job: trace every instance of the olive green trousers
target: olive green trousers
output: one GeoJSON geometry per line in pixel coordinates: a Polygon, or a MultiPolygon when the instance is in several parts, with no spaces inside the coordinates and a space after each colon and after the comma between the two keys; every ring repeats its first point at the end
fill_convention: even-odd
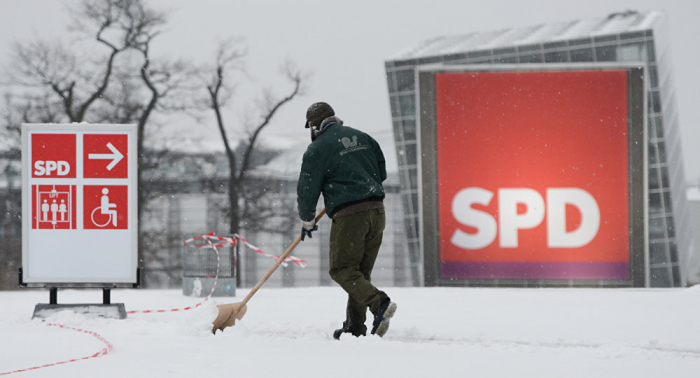
{"type": "Polygon", "coordinates": [[[346,327],[365,334],[366,330],[365,324],[367,307],[373,313],[388,296],[371,284],[371,275],[382,241],[383,232],[386,223],[384,208],[365,211],[351,215],[333,219],[330,237],[330,277],[343,288],[348,294],[346,327]]]}

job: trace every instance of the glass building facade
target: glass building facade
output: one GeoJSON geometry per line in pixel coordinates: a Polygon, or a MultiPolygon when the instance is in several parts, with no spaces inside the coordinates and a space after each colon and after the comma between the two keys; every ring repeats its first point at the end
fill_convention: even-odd
{"type": "Polygon", "coordinates": [[[421,285],[423,262],[420,249],[419,225],[417,133],[417,102],[415,79],[417,67],[425,65],[502,64],[601,62],[645,62],[647,69],[648,172],[649,258],[648,284],[653,287],[674,287],[686,285],[689,272],[685,271],[693,252],[693,239],[686,197],[680,130],[671,68],[666,13],[656,11],[642,12],[629,11],[600,18],[507,29],[432,39],[398,54],[385,63],[392,121],[398,158],[405,226],[413,285],[421,285]]]}

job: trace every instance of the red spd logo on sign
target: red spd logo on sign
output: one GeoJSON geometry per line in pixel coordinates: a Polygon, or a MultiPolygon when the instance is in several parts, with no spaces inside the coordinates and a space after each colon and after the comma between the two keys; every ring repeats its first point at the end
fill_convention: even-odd
{"type": "Polygon", "coordinates": [[[83,138],[83,176],[86,178],[128,178],[128,136],[125,134],[85,134],[83,138]]]}
{"type": "Polygon", "coordinates": [[[599,71],[445,73],[436,75],[437,152],[439,189],[440,250],[443,276],[464,278],[565,279],[579,278],[626,279],[628,275],[629,250],[627,77],[626,71],[599,71]]]}
{"type": "Polygon", "coordinates": [[[40,134],[36,133],[31,135],[31,146],[32,156],[31,169],[33,178],[76,178],[76,138],[74,134],[40,134]]]}
{"type": "Polygon", "coordinates": [[[121,185],[86,185],[84,188],[84,196],[83,217],[84,229],[128,229],[128,190],[127,186],[121,185]]]}
{"type": "Polygon", "coordinates": [[[546,228],[547,248],[573,248],[585,246],[595,238],[600,226],[600,211],[596,201],[587,191],[577,188],[547,188],[546,193],[546,205],[543,198],[537,191],[527,188],[498,189],[498,211],[500,223],[487,212],[472,208],[473,205],[488,206],[495,194],[483,188],[465,188],[456,194],[452,203],[452,211],[456,220],[467,228],[477,229],[474,235],[457,229],[451,239],[452,244],[461,248],[474,250],[487,247],[495,241],[498,233],[500,248],[517,248],[519,244],[519,231],[535,228],[547,217],[546,228]],[[567,206],[570,212],[577,212],[580,218],[574,229],[567,229],[567,206]]]}

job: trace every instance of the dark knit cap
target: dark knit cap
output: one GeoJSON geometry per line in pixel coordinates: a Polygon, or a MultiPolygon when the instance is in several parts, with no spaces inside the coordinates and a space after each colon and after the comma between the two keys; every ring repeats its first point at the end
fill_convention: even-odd
{"type": "Polygon", "coordinates": [[[309,128],[311,124],[312,125],[316,126],[320,125],[323,120],[327,118],[335,115],[333,108],[328,104],[324,102],[316,102],[310,106],[307,110],[306,115],[306,119],[305,128],[309,128]]]}

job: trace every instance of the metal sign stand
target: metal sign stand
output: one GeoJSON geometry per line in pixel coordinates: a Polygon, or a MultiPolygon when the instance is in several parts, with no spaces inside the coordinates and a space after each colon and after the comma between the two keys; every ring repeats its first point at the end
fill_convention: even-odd
{"type": "Polygon", "coordinates": [[[62,309],[94,316],[123,319],[128,316],[123,303],[111,303],[111,288],[140,288],[141,277],[138,265],[137,125],[73,124],[22,124],[22,267],[19,278],[20,287],[49,289],[49,303],[36,304],[33,318],[45,318],[62,309]],[[102,289],[102,303],[58,304],[58,288],[87,289],[102,289]],[[99,245],[101,254],[91,253],[99,245]]]}
{"type": "MultiPolygon", "coordinates": [[[[111,287],[102,286],[103,296],[103,304],[96,303],[78,304],[58,304],[58,286],[48,286],[49,290],[49,303],[40,303],[36,305],[33,314],[32,319],[37,318],[45,319],[61,310],[69,310],[81,314],[91,314],[100,317],[120,319],[125,319],[127,316],[124,303],[111,303],[111,289],[117,286],[111,287]]],[[[29,287],[28,284],[23,282],[23,275],[22,268],[19,268],[19,287],[29,287]]],[[[140,288],[141,274],[140,268],[137,268],[137,282],[130,287],[136,288],[140,288]]],[[[72,288],[70,287],[62,286],[62,288],[72,288]]]]}

